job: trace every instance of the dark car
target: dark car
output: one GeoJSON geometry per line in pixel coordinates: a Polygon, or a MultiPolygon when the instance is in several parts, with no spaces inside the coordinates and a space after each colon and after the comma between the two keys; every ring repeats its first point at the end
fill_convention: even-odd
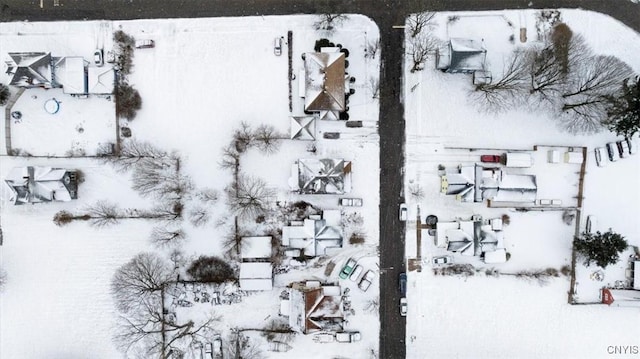
{"type": "Polygon", "coordinates": [[[406,296],[406,292],[407,278],[406,273],[400,273],[399,278],[399,288],[400,292],[403,297],[406,296]]]}
{"type": "Polygon", "coordinates": [[[491,163],[500,163],[501,161],[501,156],[499,155],[482,155],[480,159],[482,161],[480,162],[491,163]]]}
{"type": "Polygon", "coordinates": [[[323,134],[323,138],[328,139],[339,139],[340,137],[340,133],[338,132],[326,132],[323,134]]]}

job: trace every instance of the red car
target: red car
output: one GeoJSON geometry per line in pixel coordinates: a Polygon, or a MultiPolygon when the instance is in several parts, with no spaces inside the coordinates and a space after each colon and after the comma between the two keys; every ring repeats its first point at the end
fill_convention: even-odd
{"type": "Polygon", "coordinates": [[[481,159],[481,162],[492,163],[500,163],[501,161],[501,156],[499,155],[482,155],[480,159],[481,159]]]}

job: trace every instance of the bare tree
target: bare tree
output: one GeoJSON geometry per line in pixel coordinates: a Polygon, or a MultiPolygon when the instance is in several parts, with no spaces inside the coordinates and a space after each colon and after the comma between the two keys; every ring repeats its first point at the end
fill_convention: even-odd
{"type": "Polygon", "coordinates": [[[114,224],[116,224],[120,218],[121,219],[128,217],[121,213],[116,204],[105,201],[99,201],[94,204],[87,206],[85,209],[86,214],[91,218],[91,224],[96,227],[102,227],[114,224]]]}
{"type": "Polygon", "coordinates": [[[526,94],[528,84],[527,82],[529,74],[528,69],[527,56],[524,52],[516,51],[509,56],[504,62],[502,74],[498,79],[489,83],[476,85],[471,95],[472,99],[476,102],[480,103],[481,108],[488,112],[499,112],[508,108],[516,102],[520,102],[522,97],[526,94]]]}
{"type": "Polygon", "coordinates": [[[229,354],[225,357],[237,359],[262,359],[266,358],[260,347],[252,342],[249,337],[245,335],[237,329],[233,330],[232,328],[232,332],[228,338],[227,342],[229,343],[227,349],[229,354]]]}
{"type": "Polygon", "coordinates": [[[241,218],[254,218],[261,214],[265,213],[269,207],[269,201],[274,195],[274,191],[268,187],[265,181],[259,178],[245,175],[239,177],[236,183],[229,185],[225,190],[227,197],[227,204],[231,212],[241,218]]]}
{"type": "Polygon", "coordinates": [[[621,94],[622,87],[620,85],[624,80],[633,74],[633,70],[629,66],[613,56],[606,56],[598,55],[579,65],[575,65],[567,85],[564,89],[561,98],[562,103],[560,120],[564,128],[573,133],[593,133],[603,128],[602,124],[606,121],[607,117],[608,98],[617,97],[621,94]]]}
{"type": "Polygon", "coordinates": [[[236,173],[239,169],[240,163],[240,154],[237,150],[235,144],[231,144],[223,149],[222,159],[219,164],[221,168],[226,169],[233,169],[236,173]]]}
{"type": "Polygon", "coordinates": [[[420,34],[421,34],[424,29],[432,26],[431,22],[435,16],[435,12],[422,12],[418,13],[410,14],[407,20],[408,26],[408,32],[410,37],[414,38],[420,34]]]}
{"type": "Polygon", "coordinates": [[[409,185],[409,192],[411,196],[414,200],[419,201],[423,200],[425,195],[424,190],[420,184],[418,183],[413,183],[409,185]]]}
{"type": "Polygon", "coordinates": [[[267,155],[276,153],[279,149],[283,135],[278,133],[274,126],[270,125],[262,124],[255,130],[254,136],[258,149],[267,155]]]}
{"type": "Polygon", "coordinates": [[[111,282],[111,291],[116,303],[118,309],[122,312],[126,312],[138,306],[140,300],[144,300],[149,295],[157,293],[164,288],[171,279],[172,272],[171,268],[165,260],[157,255],[152,253],[140,253],[117,270],[111,282]]]}
{"type": "Polygon", "coordinates": [[[203,202],[208,203],[215,203],[218,201],[220,194],[218,190],[209,188],[204,188],[200,190],[195,194],[198,199],[203,202]]]}
{"type": "Polygon", "coordinates": [[[330,32],[334,30],[336,26],[342,25],[348,18],[345,14],[337,14],[325,13],[320,15],[318,19],[313,25],[314,29],[319,30],[324,30],[330,32]]]}
{"type": "Polygon", "coordinates": [[[372,99],[379,99],[379,95],[380,91],[379,86],[379,78],[377,77],[369,77],[368,87],[371,93],[372,99]]]}
{"type": "Polygon", "coordinates": [[[223,239],[222,245],[226,255],[232,258],[239,258],[244,244],[243,242],[243,238],[249,236],[249,232],[239,227],[237,217],[233,225],[229,226],[227,231],[223,239]]]}
{"type": "Polygon", "coordinates": [[[367,41],[365,48],[365,58],[375,59],[376,56],[380,48],[380,41],[381,40],[377,39],[375,40],[371,40],[367,41]]]}
{"type": "Polygon", "coordinates": [[[191,224],[195,227],[200,227],[204,225],[209,222],[210,218],[209,212],[207,208],[202,206],[193,206],[188,212],[188,217],[191,224]]]}
{"type": "Polygon", "coordinates": [[[379,311],[379,307],[380,305],[378,296],[375,297],[366,301],[365,304],[364,310],[369,313],[372,314],[377,314],[379,311]]]}
{"type": "Polygon", "coordinates": [[[248,149],[255,145],[255,136],[251,127],[248,122],[242,121],[239,128],[234,131],[233,137],[236,151],[240,154],[244,152],[248,149]]]}
{"type": "Polygon", "coordinates": [[[192,320],[180,323],[174,315],[169,315],[165,305],[164,290],[170,281],[172,273],[171,266],[163,259],[152,253],[141,253],[117,270],[111,282],[111,290],[120,314],[117,333],[114,339],[126,356],[131,352],[144,353],[148,357],[166,358],[170,349],[178,347],[185,349],[195,340],[199,338],[204,338],[212,333],[214,323],[219,321],[220,317],[211,312],[203,321],[197,323],[192,320]]]}
{"type": "Polygon", "coordinates": [[[149,160],[145,160],[138,163],[135,167],[132,177],[132,188],[138,192],[143,196],[151,196],[162,199],[181,199],[193,189],[193,184],[188,176],[181,175],[180,170],[181,159],[177,154],[173,154],[161,161],[149,160]]]}
{"type": "Polygon", "coordinates": [[[423,34],[409,39],[409,46],[408,55],[410,55],[413,63],[412,67],[409,71],[413,73],[417,71],[421,71],[424,67],[424,63],[428,58],[429,54],[433,52],[437,48],[438,44],[437,40],[429,34],[423,34]]]}
{"type": "Polygon", "coordinates": [[[113,165],[115,169],[121,172],[129,170],[140,162],[142,161],[155,160],[162,161],[168,154],[164,151],[159,149],[147,142],[142,142],[135,140],[128,140],[121,146],[120,156],[107,156],[103,158],[104,161],[113,165]]]}
{"type": "Polygon", "coordinates": [[[176,246],[185,240],[186,236],[183,230],[179,228],[169,228],[166,226],[157,226],[152,229],[150,237],[151,242],[158,247],[163,248],[176,246]]]}

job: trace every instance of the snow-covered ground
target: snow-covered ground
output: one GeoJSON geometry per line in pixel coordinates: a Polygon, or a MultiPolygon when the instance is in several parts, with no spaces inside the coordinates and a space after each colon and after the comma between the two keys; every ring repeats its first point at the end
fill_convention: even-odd
{"type": "MultiPolygon", "coordinates": [[[[620,138],[606,131],[593,135],[571,135],[561,130],[552,116],[542,111],[511,109],[496,115],[483,113],[467,97],[472,85],[470,75],[444,73],[437,71],[432,57],[421,72],[409,73],[410,59],[406,62],[405,83],[407,146],[405,191],[412,219],[419,204],[422,218],[433,213],[442,221],[469,219],[474,213],[486,218],[496,218],[508,213],[511,222],[504,230],[505,246],[511,257],[507,263],[486,265],[479,260],[454,255],[454,262],[468,262],[482,269],[470,278],[434,276],[429,266],[423,272],[409,272],[407,336],[407,358],[444,357],[471,358],[568,358],[605,357],[608,345],[637,345],[640,314],[637,309],[596,306],[572,306],[566,303],[570,280],[562,275],[543,285],[504,275],[494,278],[485,276],[485,269],[495,268],[502,273],[549,268],[559,269],[571,263],[571,244],[576,226],[563,224],[561,211],[517,212],[512,209],[487,208],[484,203],[462,203],[440,193],[439,164],[448,168],[479,162],[479,155],[504,153],[508,150],[531,150],[534,145],[559,146],[586,146],[588,150],[581,229],[588,214],[597,215],[602,230],[610,228],[624,235],[631,246],[640,244],[640,225],[631,219],[640,211],[640,194],[637,184],[640,179],[640,156],[636,155],[601,168],[595,165],[593,149],[620,138]],[[411,197],[409,188],[419,184],[425,195],[421,201],[411,197]]],[[[537,40],[535,10],[474,13],[437,13],[433,33],[442,40],[452,37],[483,39],[487,50],[487,62],[493,74],[501,72],[503,59],[517,47],[529,46],[537,40]],[[520,27],[527,29],[527,42],[520,42],[520,27]]],[[[607,16],[578,10],[562,10],[562,18],[574,32],[582,34],[597,54],[616,55],[639,73],[640,35],[607,16]]],[[[563,195],[563,204],[572,203],[577,193],[579,168],[562,170],[536,167],[536,161],[531,170],[547,180],[538,183],[540,196],[545,185],[552,196],[563,195]]],[[[619,279],[621,270],[612,265],[611,275],[602,282],[591,280],[588,275],[598,268],[585,268],[577,264],[577,299],[582,302],[598,301],[598,287],[619,279]]],[[[425,229],[422,233],[422,257],[429,261],[433,255],[450,254],[436,247],[425,229]]],[[[407,257],[416,258],[416,225],[410,221],[407,226],[407,257]]],[[[629,251],[621,256],[626,261],[629,251]]]]}
{"type": "MultiPolygon", "coordinates": [[[[261,327],[268,316],[277,316],[279,292],[293,280],[321,278],[336,283],[338,271],[348,257],[359,258],[361,264],[377,273],[379,151],[377,130],[378,106],[367,85],[379,74],[379,58],[364,58],[365,45],[379,37],[377,26],[369,18],[351,14],[344,24],[331,34],[312,29],[316,16],[256,17],[229,19],[157,20],[106,22],[0,23],[0,50],[5,51],[50,51],[55,55],[79,55],[91,60],[94,48],[103,46],[105,53],[112,48],[111,33],[119,28],[139,39],[154,39],[156,48],[136,50],[129,82],[140,92],[144,104],[135,119],[126,124],[132,131],[132,139],[147,141],[166,151],[177,151],[183,159],[181,170],[191,178],[197,189],[210,188],[221,192],[233,180],[230,171],[219,168],[222,152],[243,120],[255,128],[261,124],[272,124],[288,139],[290,115],[302,115],[302,98],[298,96],[298,79],[292,80],[293,113],[289,111],[287,46],[292,46],[292,73],[297,74],[303,67],[301,53],[312,52],[316,39],[326,37],[350,50],[348,73],[355,78],[355,93],[349,99],[350,120],[363,120],[366,127],[349,129],[342,123],[319,122],[316,142],[284,140],[279,153],[267,156],[252,148],[242,158],[242,171],[264,179],[277,193],[275,200],[294,202],[302,199],[324,209],[338,209],[338,196],[305,196],[293,194],[287,189],[292,165],[298,158],[343,158],[353,162],[353,190],[344,197],[363,198],[364,207],[345,209],[345,213],[360,212],[366,231],[365,245],[355,246],[344,240],[344,249],[331,258],[337,266],[330,276],[324,277],[324,266],[294,270],[275,277],[273,291],[248,296],[244,302],[215,309],[224,315],[223,340],[232,326],[261,327]],[[274,55],[274,38],[283,36],[285,40],[281,57],[274,55]],[[342,132],[341,140],[323,140],[323,132],[342,132]],[[293,42],[286,45],[287,31],[293,31],[293,42]],[[306,151],[312,142],[317,147],[315,154],[306,151]]],[[[0,250],[0,262],[8,274],[8,282],[0,298],[0,358],[65,358],[74,357],[113,358],[121,356],[111,341],[116,314],[108,286],[115,270],[139,252],[156,250],[147,240],[154,222],[130,220],[98,231],[84,223],[73,223],[61,228],[54,225],[51,217],[59,210],[77,211],[100,200],[114,201],[122,208],[150,208],[154,203],[131,190],[130,173],[119,173],[95,160],[4,157],[0,163],[0,179],[14,166],[39,165],[81,169],[85,180],[79,187],[78,201],[16,207],[8,203],[9,192],[3,185],[0,211],[4,242],[0,250]]],[[[77,99],[56,92],[54,97],[61,101],[61,112],[53,116],[42,113],[43,90],[26,90],[14,107],[21,107],[24,119],[12,126],[12,144],[34,155],[64,155],[73,148],[93,155],[99,143],[115,141],[114,104],[102,98],[77,99]],[[42,127],[26,116],[29,111],[42,115],[42,127]],[[47,122],[63,115],[65,123],[53,125],[47,122]],[[78,110],[68,111],[78,102],[78,110]]],[[[351,281],[340,281],[350,289],[355,315],[349,316],[347,329],[362,331],[363,341],[353,344],[315,344],[310,336],[297,336],[289,353],[267,352],[267,341],[258,341],[267,355],[281,358],[306,356],[314,351],[318,358],[329,356],[363,357],[369,350],[377,350],[379,326],[376,312],[368,313],[364,306],[378,296],[377,274],[373,286],[364,294],[351,281]]],[[[219,222],[229,222],[223,197],[210,210],[212,219],[204,226],[197,228],[185,221],[183,228],[189,238],[182,248],[187,256],[222,255],[222,239],[229,229],[219,222]]],[[[48,90],[46,98],[52,97],[53,90],[48,90]]],[[[5,134],[2,128],[2,152],[5,134]]]]}

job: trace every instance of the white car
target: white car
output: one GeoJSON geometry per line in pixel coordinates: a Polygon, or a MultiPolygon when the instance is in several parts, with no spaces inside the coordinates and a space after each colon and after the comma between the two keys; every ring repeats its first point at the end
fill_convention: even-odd
{"type": "Polygon", "coordinates": [[[407,307],[408,307],[407,303],[407,299],[403,297],[404,298],[400,298],[400,312],[401,316],[406,316],[407,314],[407,307]]]}
{"type": "Polygon", "coordinates": [[[358,278],[362,272],[363,271],[363,267],[361,265],[357,265],[354,270],[351,274],[349,278],[352,281],[356,282],[358,278]]]}
{"type": "Polygon", "coordinates": [[[617,146],[617,144],[613,142],[611,142],[606,144],[606,148],[608,153],[609,160],[613,162],[617,161],[620,158],[617,146]]]}
{"type": "Polygon", "coordinates": [[[103,57],[103,50],[101,49],[96,49],[94,52],[94,61],[97,66],[103,66],[104,62],[103,57]]]}
{"type": "Polygon", "coordinates": [[[408,217],[406,204],[402,203],[400,206],[399,213],[399,219],[402,221],[406,221],[408,217]]]}
{"type": "Polygon", "coordinates": [[[432,261],[434,265],[443,265],[450,264],[453,262],[453,258],[451,256],[445,255],[447,256],[441,256],[433,257],[432,261]]]}
{"type": "Polygon", "coordinates": [[[368,290],[372,283],[374,278],[374,273],[372,270],[368,270],[364,275],[360,281],[358,285],[358,286],[361,290],[366,292],[368,290]]]}
{"type": "Polygon", "coordinates": [[[599,147],[594,149],[595,157],[597,166],[603,167],[606,166],[607,162],[607,154],[604,148],[603,147],[599,147]]]}

